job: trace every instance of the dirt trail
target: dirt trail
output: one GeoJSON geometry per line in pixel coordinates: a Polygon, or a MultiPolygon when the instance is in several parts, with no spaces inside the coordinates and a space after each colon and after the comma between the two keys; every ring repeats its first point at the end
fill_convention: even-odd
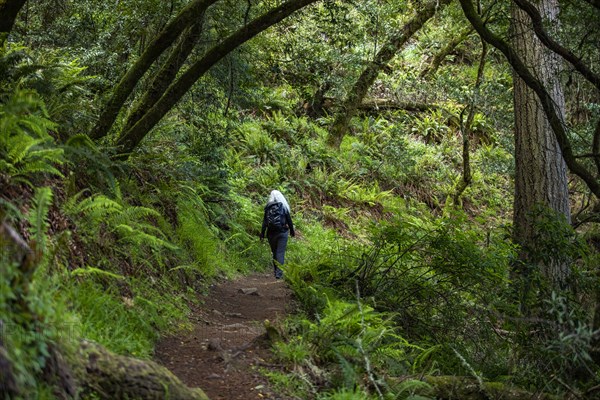
{"type": "Polygon", "coordinates": [[[277,368],[270,359],[270,345],[265,338],[264,320],[276,321],[284,318],[287,310],[291,307],[291,293],[284,281],[274,279],[271,274],[255,274],[235,280],[223,282],[211,288],[209,293],[203,300],[204,304],[194,309],[192,314],[193,330],[177,336],[166,338],[159,342],[156,348],[156,360],[170,370],[189,386],[202,388],[211,400],[226,399],[288,399],[274,393],[267,381],[258,371],[260,367],[277,368]]]}

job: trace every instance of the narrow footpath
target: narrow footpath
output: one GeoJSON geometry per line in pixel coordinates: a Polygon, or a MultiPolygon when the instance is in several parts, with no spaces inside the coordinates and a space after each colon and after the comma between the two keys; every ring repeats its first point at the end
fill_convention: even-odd
{"type": "Polygon", "coordinates": [[[282,320],[291,308],[291,292],[283,280],[275,280],[272,274],[252,274],[238,279],[223,282],[212,287],[208,295],[202,299],[203,303],[194,309],[191,316],[194,327],[192,331],[164,339],[157,344],[155,356],[156,361],[168,368],[184,383],[189,386],[202,388],[211,400],[262,399],[290,399],[275,393],[259,370],[281,368],[271,360],[270,343],[266,336],[264,320],[274,322],[282,320]]]}

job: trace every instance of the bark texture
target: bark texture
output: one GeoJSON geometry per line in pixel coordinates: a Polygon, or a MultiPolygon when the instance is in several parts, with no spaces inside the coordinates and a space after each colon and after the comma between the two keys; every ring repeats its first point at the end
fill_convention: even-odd
{"type": "Polygon", "coordinates": [[[350,91],[335,119],[330,130],[329,143],[333,147],[338,148],[347,130],[350,121],[355,114],[358,108],[367,94],[368,90],[372,86],[380,72],[387,64],[404,46],[408,41],[428,20],[434,16],[436,10],[448,4],[451,0],[442,0],[428,3],[422,6],[408,23],[398,32],[393,35],[382,47],[371,62],[366,67],[350,91]]]}
{"type": "MultiPolygon", "coordinates": [[[[527,261],[536,250],[536,222],[533,213],[536,207],[542,205],[564,215],[570,222],[570,212],[568,191],[567,168],[560,148],[537,94],[518,76],[514,76],[515,144],[515,159],[516,165],[514,215],[514,235],[517,243],[521,244],[524,251],[522,257],[527,261]]],[[[513,6],[513,44],[515,51],[547,90],[554,104],[555,109],[561,120],[564,120],[564,96],[559,79],[560,71],[560,59],[557,54],[547,49],[532,31],[530,18],[522,9],[513,6]]],[[[542,274],[558,287],[563,286],[568,276],[567,263],[551,261],[542,266],[542,274]]],[[[542,15],[553,25],[558,24],[558,0],[540,0],[537,5],[542,15]]]]}
{"type": "Polygon", "coordinates": [[[489,43],[501,51],[505,56],[513,68],[516,76],[517,74],[537,95],[562,152],[565,161],[570,171],[582,179],[593,194],[600,199],[600,183],[595,174],[591,172],[587,167],[579,162],[574,154],[563,120],[560,114],[555,107],[555,103],[551,95],[551,88],[547,88],[543,82],[535,76],[526,63],[522,60],[520,56],[513,47],[509,45],[501,38],[488,29],[478,14],[475,10],[472,0],[459,0],[464,13],[480,35],[489,43]]]}

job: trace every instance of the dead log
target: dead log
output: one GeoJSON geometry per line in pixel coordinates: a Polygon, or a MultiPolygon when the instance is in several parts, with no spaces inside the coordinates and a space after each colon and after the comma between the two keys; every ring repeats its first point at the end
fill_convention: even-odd
{"type": "Polygon", "coordinates": [[[438,105],[429,103],[409,102],[403,102],[386,99],[365,99],[358,107],[359,110],[369,112],[393,111],[402,110],[412,112],[424,112],[442,108],[438,105]]]}

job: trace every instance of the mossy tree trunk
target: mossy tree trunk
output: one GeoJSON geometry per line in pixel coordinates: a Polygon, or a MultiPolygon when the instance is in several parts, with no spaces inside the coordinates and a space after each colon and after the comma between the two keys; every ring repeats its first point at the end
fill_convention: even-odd
{"type": "Polygon", "coordinates": [[[380,72],[394,57],[404,46],[409,40],[429,19],[433,17],[437,9],[443,7],[448,4],[451,0],[441,0],[427,3],[420,8],[413,17],[400,31],[393,34],[390,38],[381,48],[374,58],[363,71],[341,106],[330,129],[329,143],[333,148],[338,148],[348,128],[350,121],[355,114],[380,72]]]}
{"type": "Polygon", "coordinates": [[[202,58],[190,66],[178,79],[174,81],[150,109],[129,129],[121,133],[117,142],[124,154],[130,153],[142,140],[146,135],[208,70],[232,51],[261,32],[283,20],[295,12],[310,4],[314,3],[318,0],[290,0],[271,10],[247,24],[206,52],[202,58]]]}
{"type": "Polygon", "coordinates": [[[90,133],[91,138],[97,140],[107,135],[110,130],[123,106],[131,94],[138,83],[158,58],[170,47],[175,43],[183,31],[192,25],[198,22],[198,18],[204,15],[205,10],[219,0],[194,0],[189,4],[155,37],[135,63],[127,71],[115,88],[111,96],[105,105],[101,114],[96,124],[92,129],[90,133]]]}
{"type": "Polygon", "coordinates": [[[156,75],[154,77],[150,86],[144,94],[142,98],[136,105],[128,117],[125,126],[124,131],[129,130],[158,100],[175,78],[178,72],[193,50],[201,34],[204,20],[203,15],[198,18],[198,22],[195,23],[184,32],[178,44],[172,48],[171,52],[167,60],[156,75]]]}
{"type": "Polygon", "coordinates": [[[425,78],[429,76],[433,76],[437,71],[442,63],[450,53],[454,50],[471,35],[474,30],[470,25],[468,28],[463,30],[460,34],[453,37],[440,51],[436,53],[430,64],[425,68],[424,68],[420,74],[420,78],[425,78]]]}

